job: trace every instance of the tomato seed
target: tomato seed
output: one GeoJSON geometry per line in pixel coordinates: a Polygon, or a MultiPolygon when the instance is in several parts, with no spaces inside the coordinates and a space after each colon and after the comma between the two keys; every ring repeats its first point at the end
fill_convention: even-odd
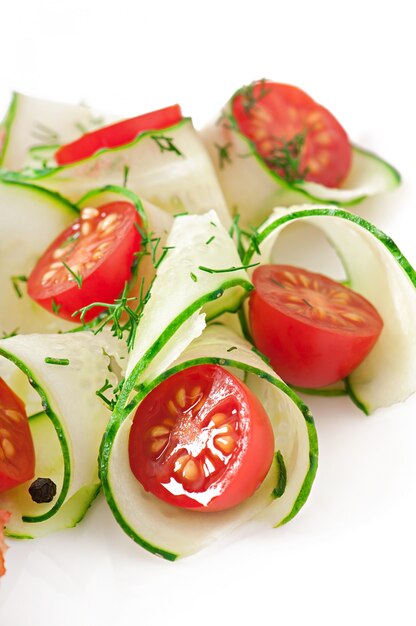
{"type": "Polygon", "coordinates": [[[113,214],[108,215],[98,223],[97,230],[100,231],[104,231],[109,230],[110,227],[114,225],[115,227],[115,223],[118,219],[118,217],[116,214],[112,213],[113,214]]]}
{"type": "Polygon", "coordinates": [[[196,386],[191,390],[190,397],[193,398],[194,398],[200,394],[202,390],[200,386],[196,386]]]}
{"type": "Polygon", "coordinates": [[[81,219],[84,220],[92,219],[98,216],[99,214],[99,210],[93,207],[85,207],[81,212],[81,219]]]}
{"type": "Polygon", "coordinates": [[[186,393],[184,388],[183,387],[179,389],[176,394],[176,398],[178,405],[182,408],[184,408],[186,404],[186,393]]]}
{"type": "Polygon", "coordinates": [[[175,462],[174,468],[174,472],[176,473],[181,471],[183,467],[187,462],[190,458],[190,456],[186,454],[177,458],[175,462]]]}
{"type": "Polygon", "coordinates": [[[195,461],[191,458],[190,457],[188,461],[183,468],[182,473],[183,478],[190,481],[194,481],[198,476],[200,472],[199,468],[195,461]]]}
{"type": "Polygon", "coordinates": [[[330,133],[324,131],[317,134],[314,138],[315,142],[323,146],[327,146],[331,145],[332,141],[332,137],[331,137],[330,133]]]}
{"type": "Polygon", "coordinates": [[[11,441],[7,438],[3,438],[1,444],[4,452],[7,457],[10,458],[15,455],[15,448],[11,441]]]}
{"type": "Polygon", "coordinates": [[[66,255],[66,250],[63,248],[58,248],[54,251],[53,256],[54,259],[59,259],[66,255]]]}
{"type": "Polygon", "coordinates": [[[5,416],[15,423],[19,423],[21,420],[21,415],[18,411],[11,409],[7,409],[3,411],[5,416]]]}
{"type": "Polygon", "coordinates": [[[169,434],[169,431],[165,426],[160,425],[153,427],[150,431],[151,437],[157,437],[164,436],[169,434]]]}
{"type": "Polygon", "coordinates": [[[155,439],[151,442],[150,446],[150,450],[154,453],[159,453],[162,449],[166,444],[168,440],[167,436],[162,438],[155,439]]]}
{"type": "Polygon", "coordinates": [[[299,274],[298,278],[302,285],[307,288],[310,286],[310,281],[308,277],[303,274],[299,274]]]}
{"type": "Polygon", "coordinates": [[[176,416],[178,415],[178,411],[175,405],[172,400],[169,400],[168,404],[167,402],[167,408],[170,414],[174,416],[176,416]]]}
{"type": "Polygon", "coordinates": [[[363,318],[359,315],[355,313],[347,312],[342,312],[341,314],[343,318],[356,323],[363,323],[363,318]]]}
{"type": "Polygon", "coordinates": [[[222,452],[226,454],[230,454],[232,450],[233,450],[235,446],[235,442],[233,438],[234,437],[221,435],[214,438],[214,442],[217,448],[219,448],[222,452]]]}
{"type": "Polygon", "coordinates": [[[56,272],[56,270],[50,270],[44,274],[41,281],[42,285],[46,284],[47,283],[55,276],[56,272]]]}
{"type": "Polygon", "coordinates": [[[84,236],[86,236],[91,233],[92,227],[91,223],[87,222],[83,222],[81,228],[81,234],[84,236]]]}

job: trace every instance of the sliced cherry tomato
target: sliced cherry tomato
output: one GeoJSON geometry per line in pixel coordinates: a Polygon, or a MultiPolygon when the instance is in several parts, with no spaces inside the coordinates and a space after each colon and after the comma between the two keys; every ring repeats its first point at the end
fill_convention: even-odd
{"type": "Polygon", "coordinates": [[[4,575],[6,571],[4,565],[4,553],[8,547],[4,541],[4,527],[8,521],[10,517],[10,513],[6,511],[0,509],[0,576],[4,575]]]}
{"type": "Polygon", "coordinates": [[[179,105],[173,105],[168,107],[125,120],[116,123],[85,134],[75,141],[60,147],[55,154],[55,159],[58,165],[67,165],[88,158],[100,150],[115,148],[131,143],[140,133],[151,130],[158,130],[166,128],[179,122],[182,118],[181,110],[179,105]]]}
{"type": "MultiPolygon", "coordinates": [[[[112,303],[122,292],[126,282],[131,278],[131,270],[136,254],[140,248],[141,237],[137,226],[141,223],[134,205],[127,202],[113,202],[97,208],[89,207],[83,209],[80,217],[53,242],[39,260],[28,279],[28,294],[46,309],[66,319],[74,320],[72,313],[96,301],[112,303]]],[[[95,317],[104,309],[95,307],[85,314],[85,322],[95,317]]]]}
{"type": "Polygon", "coordinates": [[[256,347],[269,357],[274,370],[288,383],[302,387],[315,388],[329,385],[346,377],[356,368],[372,349],[383,328],[383,321],[373,305],[360,295],[348,288],[324,276],[291,266],[283,265],[262,265],[253,272],[254,290],[250,296],[249,313],[252,334],[256,347]]]}
{"type": "Polygon", "coordinates": [[[242,133],[254,142],[257,152],[262,156],[269,168],[273,170],[290,182],[306,179],[330,187],[338,187],[348,174],[351,165],[352,153],[348,137],[344,129],[330,112],[298,88],[290,85],[261,81],[243,90],[233,99],[233,114],[242,133]]]}
{"type": "Polygon", "coordinates": [[[0,492],[14,487],[33,478],[35,470],[35,452],[24,404],[0,377],[0,492]]]}
{"type": "Polygon", "coordinates": [[[260,402],[247,386],[222,367],[214,365],[198,365],[173,375],[149,393],[138,408],[131,429],[129,443],[130,466],[135,476],[145,489],[168,503],[190,509],[210,512],[222,510],[236,505],[252,495],[264,479],[271,465],[274,453],[274,437],[269,419],[260,402]]]}

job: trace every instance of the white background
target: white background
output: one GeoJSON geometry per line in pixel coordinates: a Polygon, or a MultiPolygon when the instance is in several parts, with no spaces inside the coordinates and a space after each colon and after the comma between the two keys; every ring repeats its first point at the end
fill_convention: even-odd
{"type": "MultiPolygon", "coordinates": [[[[173,564],[161,561],[137,547],[119,528],[102,498],[78,528],[32,542],[9,541],[6,576],[0,583],[0,626],[87,626],[121,624],[159,625],[206,624],[358,625],[415,624],[416,500],[416,396],[406,402],[366,418],[345,399],[308,401],[315,416],[320,445],[320,465],[312,493],[304,509],[292,522],[276,531],[248,524],[202,554],[173,564]]],[[[415,85],[414,80],[415,44],[414,23],[407,0],[344,2],[305,1],[171,2],[60,0],[2,4],[0,50],[0,112],[6,109],[12,89],[41,97],[76,102],[81,99],[106,112],[130,116],[178,101],[199,127],[212,117],[237,87],[263,76],[298,85],[335,113],[355,141],[379,153],[396,165],[403,175],[403,187],[388,196],[364,204],[356,210],[390,234],[411,262],[416,265],[415,85]]]]}

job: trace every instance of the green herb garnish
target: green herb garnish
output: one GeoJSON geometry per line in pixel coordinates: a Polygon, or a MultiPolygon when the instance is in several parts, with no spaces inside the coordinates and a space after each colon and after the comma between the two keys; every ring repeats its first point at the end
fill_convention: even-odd
{"type": "Polygon", "coordinates": [[[161,152],[173,152],[179,156],[184,156],[182,152],[177,148],[173,142],[173,138],[162,135],[151,135],[151,139],[153,139],[159,147],[161,152]]]}
{"type": "Polygon", "coordinates": [[[23,294],[19,285],[20,281],[21,282],[27,283],[28,279],[27,276],[21,275],[17,275],[15,276],[11,276],[10,278],[12,282],[13,287],[18,297],[21,298],[23,297],[23,294]]]}
{"type": "Polygon", "coordinates": [[[69,365],[70,361],[66,358],[61,358],[45,357],[44,362],[48,364],[56,365],[65,366],[69,365]]]}
{"type": "Polygon", "coordinates": [[[81,289],[82,288],[83,278],[81,274],[79,273],[74,272],[65,262],[62,262],[63,265],[72,276],[76,282],[79,289],[81,289]]]}

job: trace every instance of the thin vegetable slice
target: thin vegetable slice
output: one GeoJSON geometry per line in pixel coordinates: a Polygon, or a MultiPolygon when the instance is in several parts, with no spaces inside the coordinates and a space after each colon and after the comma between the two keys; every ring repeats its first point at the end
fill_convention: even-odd
{"type": "Polygon", "coordinates": [[[135,345],[130,356],[126,374],[135,384],[143,380],[149,380],[168,367],[192,339],[201,333],[205,323],[201,309],[211,319],[228,310],[236,310],[251,287],[234,244],[213,210],[203,215],[177,216],[166,243],[166,256],[161,262],[149,294],[149,299],[139,323],[135,345]]]}
{"type": "Polygon", "coordinates": [[[104,119],[94,113],[91,109],[84,105],[75,105],[49,101],[28,96],[15,92],[4,120],[0,128],[0,167],[14,171],[20,170],[27,166],[39,167],[51,157],[60,145],[76,139],[85,133],[99,127],[104,123],[104,119]]]}
{"type": "Polygon", "coordinates": [[[100,442],[110,414],[106,405],[95,393],[106,383],[114,387],[120,380],[109,368],[111,356],[117,361],[119,370],[126,351],[124,345],[106,332],[97,337],[87,331],[72,334],[50,335],[21,335],[0,341],[0,354],[24,372],[41,399],[43,408],[49,420],[40,416],[31,418],[37,456],[35,472],[41,472],[41,478],[50,478],[56,485],[56,495],[51,502],[41,504],[33,502],[28,495],[27,491],[32,481],[0,495],[0,505],[13,513],[11,520],[7,527],[7,534],[23,537],[36,537],[72,525],[82,517],[99,489],[99,481],[97,471],[97,459],[100,442]]]}
{"type": "Polygon", "coordinates": [[[45,188],[56,191],[76,202],[93,188],[110,184],[115,185],[124,185],[134,192],[173,214],[184,212],[202,213],[213,208],[218,212],[222,221],[227,225],[230,221],[228,210],[209,157],[189,118],[185,118],[177,124],[163,130],[151,131],[140,134],[132,143],[113,149],[105,149],[82,161],[70,165],[58,167],[52,162],[48,163],[48,167],[24,173],[23,179],[45,188]]]}
{"type": "MultiPolygon", "coordinates": [[[[294,176],[292,180],[288,180],[268,166],[263,157],[256,151],[255,144],[242,133],[234,113],[234,101],[243,94],[249,104],[255,108],[256,102],[250,102],[250,94],[254,86],[250,85],[237,91],[227,103],[217,121],[207,126],[202,132],[202,136],[213,162],[228,204],[241,214],[242,224],[258,226],[275,206],[288,206],[303,202],[328,202],[344,206],[350,206],[360,202],[367,197],[394,189],[400,182],[400,175],[394,168],[375,154],[353,145],[352,162],[350,172],[339,188],[330,188],[314,182],[302,180],[302,176],[294,176]]],[[[264,93],[267,93],[267,81],[264,81],[264,93]]]]}
{"type": "Polygon", "coordinates": [[[208,363],[229,367],[234,374],[245,378],[245,382],[255,393],[262,403],[268,414],[274,430],[276,450],[275,460],[269,473],[259,489],[245,502],[229,510],[209,514],[186,510],[171,506],[145,491],[130,471],[128,456],[128,440],[133,414],[128,412],[115,413],[103,442],[100,465],[105,495],[117,520],[128,535],[145,548],[170,560],[191,554],[205,547],[245,521],[259,515],[273,525],[279,525],[294,516],[304,503],[309,493],[317,469],[317,441],[313,420],[307,408],[252,349],[250,345],[226,327],[215,324],[206,329],[203,334],[185,349],[167,371],[142,386],[136,404],[164,379],[177,372],[197,364],[208,363]]]}
{"type": "Polygon", "coordinates": [[[73,324],[61,321],[51,314],[45,311],[27,296],[27,278],[38,258],[44,250],[59,233],[78,217],[79,213],[74,206],[58,195],[34,186],[9,182],[2,180],[0,184],[0,285],[1,297],[0,320],[0,336],[18,332],[54,332],[71,328],[73,324]]]}
{"type": "Polygon", "coordinates": [[[370,353],[345,381],[347,390],[359,407],[367,413],[373,413],[377,408],[403,401],[415,391],[416,336],[414,321],[416,317],[416,272],[391,239],[370,223],[345,211],[325,206],[313,207],[305,205],[291,208],[289,213],[284,209],[275,209],[270,217],[258,230],[255,244],[250,247],[244,259],[245,264],[273,262],[274,252],[278,250],[278,239],[283,230],[299,221],[312,225],[321,230],[338,255],[347,275],[349,287],[369,300],[377,310],[384,322],[384,328],[376,344],[370,353]]]}
{"type": "Polygon", "coordinates": [[[4,554],[8,547],[4,541],[4,527],[8,521],[10,517],[10,513],[4,510],[0,509],[0,576],[4,575],[6,570],[4,564],[4,554]]]}

